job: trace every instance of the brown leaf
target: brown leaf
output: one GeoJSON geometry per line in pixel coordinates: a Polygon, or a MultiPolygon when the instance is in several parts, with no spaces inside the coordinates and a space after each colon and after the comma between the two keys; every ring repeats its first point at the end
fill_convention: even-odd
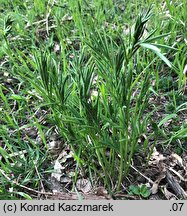
{"type": "Polygon", "coordinates": [[[158,188],[161,181],[163,179],[166,177],[166,173],[164,172],[162,173],[161,173],[157,179],[153,184],[152,189],[151,187],[151,192],[152,194],[156,194],[158,192],[158,188]]]}
{"type": "Polygon", "coordinates": [[[156,150],[156,147],[155,149],[154,147],[153,152],[150,158],[149,165],[155,164],[156,165],[160,163],[162,161],[166,159],[163,155],[156,150]]]}
{"type": "Polygon", "coordinates": [[[92,188],[91,183],[88,179],[78,179],[76,183],[77,190],[84,192],[82,193],[87,193],[91,191],[92,188]]]}
{"type": "Polygon", "coordinates": [[[181,157],[175,153],[174,153],[170,155],[172,156],[171,157],[173,161],[174,162],[179,165],[179,166],[184,168],[183,161],[181,157]]]}
{"type": "Polygon", "coordinates": [[[98,187],[96,191],[96,195],[101,196],[106,196],[108,194],[107,190],[103,187],[98,187]]]}
{"type": "Polygon", "coordinates": [[[61,175],[62,177],[62,171],[63,167],[62,166],[58,160],[56,160],[55,163],[54,167],[54,171],[51,175],[51,177],[53,177],[59,181],[60,181],[61,175]]]}

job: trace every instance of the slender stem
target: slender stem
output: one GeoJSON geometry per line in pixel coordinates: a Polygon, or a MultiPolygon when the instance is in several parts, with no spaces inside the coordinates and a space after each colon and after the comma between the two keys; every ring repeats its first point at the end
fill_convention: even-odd
{"type": "MultiPolygon", "coordinates": [[[[120,189],[123,177],[124,164],[123,160],[124,162],[123,154],[124,156],[123,141],[120,141],[120,166],[119,175],[117,188],[118,192],[120,189]]],[[[122,140],[122,132],[120,132],[120,140],[122,140]]]]}

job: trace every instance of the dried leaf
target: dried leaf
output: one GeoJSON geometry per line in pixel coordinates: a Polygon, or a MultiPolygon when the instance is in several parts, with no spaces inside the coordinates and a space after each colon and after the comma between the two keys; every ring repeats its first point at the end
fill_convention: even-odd
{"type": "Polygon", "coordinates": [[[175,153],[174,153],[172,154],[171,155],[172,159],[176,162],[176,164],[180,165],[179,166],[184,168],[183,161],[181,157],[175,153]]]}
{"type": "Polygon", "coordinates": [[[67,177],[61,177],[61,183],[71,183],[72,181],[72,179],[71,178],[66,176],[67,177]]]}
{"type": "Polygon", "coordinates": [[[78,179],[76,183],[77,190],[84,192],[82,193],[87,193],[91,191],[92,188],[91,183],[89,180],[85,179],[78,179]]]}
{"type": "Polygon", "coordinates": [[[54,169],[54,171],[51,175],[51,177],[53,177],[59,181],[60,181],[60,179],[62,175],[62,171],[63,167],[62,166],[57,159],[55,162],[54,169]]]}
{"type": "Polygon", "coordinates": [[[161,181],[163,179],[167,176],[166,175],[165,173],[161,173],[157,179],[153,184],[152,189],[151,187],[151,192],[152,194],[156,194],[158,192],[158,188],[161,181]]]}
{"type": "Polygon", "coordinates": [[[55,43],[54,47],[54,51],[55,53],[59,53],[60,51],[60,45],[57,43],[55,43]]]}
{"type": "Polygon", "coordinates": [[[101,196],[106,196],[108,194],[107,190],[103,187],[98,187],[96,191],[96,195],[101,196]]]}
{"type": "Polygon", "coordinates": [[[160,164],[158,163],[166,159],[165,157],[156,150],[156,148],[154,148],[153,152],[150,158],[149,165],[154,164],[160,164]]]}

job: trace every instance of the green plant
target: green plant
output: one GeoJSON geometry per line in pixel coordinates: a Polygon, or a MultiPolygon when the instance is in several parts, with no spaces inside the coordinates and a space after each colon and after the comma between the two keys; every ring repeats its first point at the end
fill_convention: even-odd
{"type": "MultiPolygon", "coordinates": [[[[151,50],[159,57],[170,67],[172,67],[171,63],[161,52],[160,47],[169,48],[168,46],[159,44],[153,42],[164,37],[169,34],[153,37],[155,30],[145,37],[144,34],[146,24],[151,16],[150,8],[146,13],[139,15],[135,24],[134,32],[130,32],[128,37],[123,38],[119,34],[113,39],[106,30],[93,30],[82,35],[81,48],[78,55],[74,50],[74,57],[71,61],[64,52],[60,57],[50,49],[50,45],[35,51],[34,59],[30,59],[16,47],[11,56],[15,66],[14,70],[18,71],[21,78],[28,81],[42,97],[45,102],[43,106],[50,106],[51,118],[56,125],[64,140],[69,143],[74,151],[75,157],[78,161],[80,168],[87,166],[102,179],[110,192],[113,190],[120,190],[124,177],[128,175],[131,163],[138,148],[138,141],[142,134],[146,133],[150,115],[145,113],[148,104],[151,74],[148,69],[155,59],[148,64],[143,70],[135,74],[134,67],[134,59],[140,48],[151,50]],[[32,71],[29,69],[32,65],[32,71]],[[70,64],[66,63],[70,60],[70,64]]],[[[46,142],[42,135],[44,143],[46,142]]]]}
{"type": "Polygon", "coordinates": [[[41,177],[44,173],[43,166],[44,161],[47,159],[47,147],[38,142],[31,137],[26,133],[26,129],[34,130],[34,126],[36,125],[38,129],[39,133],[42,139],[43,131],[42,133],[43,128],[39,123],[35,123],[37,120],[33,112],[31,112],[29,104],[29,99],[24,96],[20,95],[12,94],[11,90],[7,89],[4,85],[0,85],[0,101],[1,105],[0,114],[0,140],[1,144],[0,149],[0,199],[18,199],[22,198],[27,199],[32,199],[27,190],[23,193],[22,188],[27,188],[35,186],[39,186],[41,182],[41,177]],[[30,120],[26,115],[33,116],[30,120]]]}
{"type": "Polygon", "coordinates": [[[140,196],[144,198],[148,198],[149,197],[151,193],[148,187],[145,185],[138,186],[130,185],[129,188],[129,194],[136,195],[140,196]]]}

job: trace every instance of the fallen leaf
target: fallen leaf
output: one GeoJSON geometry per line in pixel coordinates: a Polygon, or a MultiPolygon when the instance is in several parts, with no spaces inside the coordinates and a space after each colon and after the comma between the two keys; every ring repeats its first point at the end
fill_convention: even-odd
{"type": "Polygon", "coordinates": [[[152,194],[156,194],[158,191],[159,185],[162,179],[163,179],[167,176],[166,175],[165,173],[161,173],[157,179],[153,184],[152,188],[150,189],[152,194]]]}
{"type": "Polygon", "coordinates": [[[59,181],[60,181],[60,179],[62,175],[62,171],[63,167],[62,166],[57,159],[55,162],[54,169],[54,171],[51,175],[51,177],[53,177],[59,181]]]}
{"type": "Polygon", "coordinates": [[[179,165],[179,166],[184,168],[183,161],[181,157],[175,153],[171,154],[171,157],[175,163],[179,165]]]}
{"type": "Polygon", "coordinates": [[[108,194],[107,190],[103,187],[98,187],[96,191],[96,195],[101,196],[106,196],[108,194]]]}
{"type": "Polygon", "coordinates": [[[71,178],[66,176],[67,177],[61,177],[61,183],[71,183],[72,181],[72,179],[71,178]]]}
{"type": "Polygon", "coordinates": [[[91,183],[89,180],[85,179],[78,179],[76,183],[77,190],[84,192],[82,193],[87,193],[91,191],[92,188],[91,183]]]}
{"type": "Polygon", "coordinates": [[[153,152],[150,158],[149,165],[154,164],[160,164],[158,163],[166,159],[163,155],[156,150],[156,147],[155,149],[154,147],[153,152]]]}

